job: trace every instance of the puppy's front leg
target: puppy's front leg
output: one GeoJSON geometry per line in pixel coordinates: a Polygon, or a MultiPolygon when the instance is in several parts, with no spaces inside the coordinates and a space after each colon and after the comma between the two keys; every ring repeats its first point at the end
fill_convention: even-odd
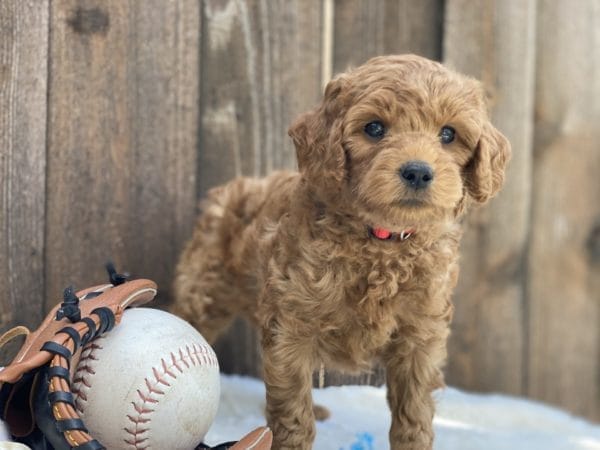
{"type": "Polygon", "coordinates": [[[267,418],[274,435],[272,450],[311,450],[315,435],[315,420],[313,411],[311,390],[312,386],[312,364],[309,344],[301,338],[294,336],[282,327],[275,326],[263,330],[263,350],[264,378],[267,396],[267,418]]]}
{"type": "Polygon", "coordinates": [[[433,429],[434,403],[430,392],[443,384],[443,378],[439,368],[445,357],[445,340],[432,338],[426,343],[416,344],[409,339],[399,339],[391,344],[386,353],[385,358],[387,385],[387,396],[392,416],[392,423],[389,436],[391,450],[428,450],[432,448],[433,438],[433,429]]]}

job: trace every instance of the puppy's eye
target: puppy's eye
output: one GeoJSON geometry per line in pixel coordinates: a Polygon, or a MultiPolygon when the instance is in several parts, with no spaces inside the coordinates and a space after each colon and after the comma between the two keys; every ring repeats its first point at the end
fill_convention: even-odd
{"type": "Polygon", "coordinates": [[[364,130],[367,135],[371,137],[376,139],[380,139],[384,136],[386,131],[385,127],[382,122],[378,121],[373,121],[365,125],[364,130]]]}
{"type": "Polygon", "coordinates": [[[455,137],[455,129],[449,126],[443,126],[440,131],[440,134],[439,134],[442,144],[448,144],[454,141],[455,137]]]}

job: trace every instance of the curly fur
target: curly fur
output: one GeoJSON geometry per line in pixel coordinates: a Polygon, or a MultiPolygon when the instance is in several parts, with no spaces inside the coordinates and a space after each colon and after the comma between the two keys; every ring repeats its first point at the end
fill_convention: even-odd
{"type": "Polygon", "coordinates": [[[183,253],[176,272],[174,311],[196,326],[212,342],[239,313],[254,321],[262,332],[268,422],[274,433],[274,449],[311,449],[315,433],[311,391],[313,370],[321,365],[347,371],[368,370],[375,360],[385,364],[392,423],[390,434],[391,449],[428,449],[432,447],[434,406],[429,392],[444,383],[440,369],[446,357],[446,342],[453,308],[450,297],[458,275],[459,219],[471,201],[485,202],[500,189],[511,150],[508,141],[489,122],[480,83],[416,55],[377,57],[329,82],[321,105],[300,117],[288,131],[296,146],[299,172],[277,172],[264,179],[240,178],[210,191],[194,234],[183,253]],[[398,169],[413,159],[428,163],[435,173],[430,188],[416,192],[401,181],[398,169]],[[409,239],[378,240],[368,233],[369,227],[384,227],[392,231],[415,230],[409,239]],[[386,124],[387,134],[377,141],[364,134],[365,124],[376,119],[386,124]],[[449,144],[441,144],[438,133],[445,124],[456,128],[456,140],[449,144]]]}

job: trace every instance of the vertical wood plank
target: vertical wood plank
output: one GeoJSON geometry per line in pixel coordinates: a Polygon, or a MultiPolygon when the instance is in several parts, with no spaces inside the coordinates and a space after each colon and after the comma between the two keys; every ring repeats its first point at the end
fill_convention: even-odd
{"type": "Polygon", "coordinates": [[[31,328],[38,325],[42,317],[44,292],[44,216],[46,145],[48,33],[49,1],[25,2],[18,0],[0,1],[0,228],[0,325],[3,330],[19,324],[31,328]]]}
{"type": "Polygon", "coordinates": [[[539,3],[537,40],[538,50],[536,77],[534,186],[532,210],[532,225],[528,277],[530,342],[528,393],[534,397],[563,406],[577,413],[600,420],[600,334],[598,323],[600,316],[600,294],[599,287],[600,197],[600,154],[598,150],[600,110],[600,5],[596,2],[555,2],[543,1],[539,3]]]}
{"type": "Polygon", "coordinates": [[[295,167],[295,155],[292,143],[287,134],[287,128],[297,114],[314,106],[320,93],[321,11],[320,2],[254,0],[250,1],[230,0],[226,1],[206,0],[203,5],[205,37],[203,41],[202,112],[201,146],[199,172],[199,193],[204,194],[207,189],[239,175],[260,176],[276,168],[295,167]]]}
{"type": "Polygon", "coordinates": [[[455,68],[482,80],[491,101],[492,122],[510,139],[513,149],[513,158],[509,166],[505,185],[498,197],[485,207],[471,212],[467,220],[461,250],[461,271],[459,284],[454,295],[456,309],[450,341],[447,383],[477,390],[498,390],[515,394],[522,393],[526,372],[523,366],[526,343],[525,278],[526,246],[529,230],[532,159],[532,116],[535,49],[535,0],[486,1],[448,0],[447,5],[444,42],[444,61],[455,68]]]}
{"type": "Polygon", "coordinates": [[[334,73],[342,72],[350,66],[360,65],[369,58],[377,55],[388,54],[414,53],[437,60],[441,58],[442,29],[444,8],[442,0],[422,0],[417,2],[409,0],[335,0],[334,55],[333,63],[334,73]]]}
{"type": "Polygon", "coordinates": [[[128,58],[130,66],[126,77],[130,94],[129,116],[132,124],[129,146],[132,152],[129,161],[129,170],[134,183],[129,187],[128,234],[128,258],[124,266],[158,282],[160,291],[159,301],[163,304],[169,301],[173,270],[180,252],[193,228],[196,212],[196,174],[198,142],[200,67],[200,44],[201,22],[199,1],[193,0],[182,0],[167,2],[160,0],[137,0],[133,2],[131,25],[135,33],[128,58]]]}
{"type": "MultiPolygon", "coordinates": [[[[208,189],[239,175],[256,176],[263,175],[274,169],[295,167],[295,155],[292,143],[287,134],[287,128],[296,115],[314,106],[319,98],[321,89],[321,68],[322,8],[321,1],[312,2],[281,0],[276,1],[258,0],[203,0],[203,26],[200,147],[198,177],[198,194],[201,198],[208,189]]],[[[260,360],[255,332],[241,321],[215,346],[224,370],[260,375],[260,360]]]]}
{"type": "MultiPolygon", "coordinates": [[[[361,64],[371,57],[384,54],[416,53],[437,60],[441,58],[443,10],[443,0],[428,0],[416,2],[407,0],[336,0],[334,12],[333,73],[337,73],[361,64]]],[[[356,384],[382,384],[386,378],[382,367],[374,367],[372,372],[354,376],[327,371],[325,377],[325,385],[356,384]]]]}
{"type": "Polygon", "coordinates": [[[106,280],[102,264],[112,258],[120,269],[132,271],[134,275],[152,278],[159,284],[159,295],[165,300],[177,254],[194,222],[198,110],[199,38],[200,19],[198,2],[191,0],[171,2],[132,0],[126,2],[118,0],[56,0],[51,3],[51,53],[48,145],[47,252],[47,279],[48,307],[54,304],[66,284],[73,283],[80,287],[106,280]]]}

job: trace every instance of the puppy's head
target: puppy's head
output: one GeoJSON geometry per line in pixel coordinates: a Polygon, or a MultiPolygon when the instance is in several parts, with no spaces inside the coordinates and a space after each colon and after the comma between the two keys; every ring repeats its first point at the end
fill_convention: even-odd
{"type": "Polygon", "coordinates": [[[470,199],[483,203],[496,194],[503,184],[505,167],[510,157],[510,146],[507,139],[489,123],[481,85],[476,81],[454,72],[433,61],[412,55],[373,58],[361,67],[340,75],[327,85],[322,103],[318,108],[301,116],[288,131],[296,146],[299,169],[307,183],[323,201],[332,202],[355,213],[368,225],[396,230],[422,226],[438,221],[453,218],[462,212],[470,199]]]}

